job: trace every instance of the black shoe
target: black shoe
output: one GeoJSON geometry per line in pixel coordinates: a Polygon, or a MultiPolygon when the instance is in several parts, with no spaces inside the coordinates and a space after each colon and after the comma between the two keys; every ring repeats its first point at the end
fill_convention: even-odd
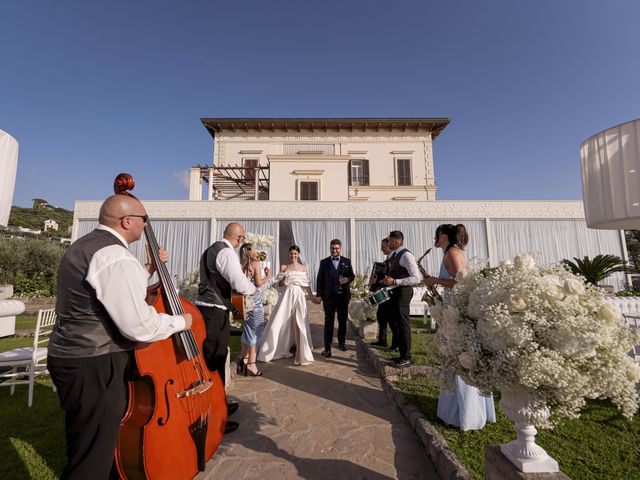
{"type": "Polygon", "coordinates": [[[377,346],[385,348],[387,347],[387,343],[380,340],[373,342],[369,345],[376,346],[377,346]]]}
{"type": "Polygon", "coordinates": [[[393,346],[386,348],[385,351],[390,353],[394,353],[399,351],[397,347],[393,346]]]}
{"type": "Polygon", "coordinates": [[[331,350],[325,350],[320,354],[322,355],[326,358],[331,358],[332,354],[331,355],[331,350]]]}
{"type": "Polygon", "coordinates": [[[339,344],[338,349],[342,351],[346,351],[347,349],[346,345],[344,344],[339,344]]]}
{"type": "Polygon", "coordinates": [[[406,367],[411,365],[411,361],[408,359],[404,359],[400,358],[400,359],[395,360],[392,364],[393,367],[398,368],[406,367]]]}
{"type": "Polygon", "coordinates": [[[239,425],[239,423],[234,421],[227,421],[227,422],[225,426],[225,432],[223,433],[227,434],[232,432],[238,429],[239,425]]]}
{"type": "Polygon", "coordinates": [[[227,403],[227,415],[230,416],[237,412],[237,411],[239,407],[239,403],[236,401],[232,401],[227,403]]]}

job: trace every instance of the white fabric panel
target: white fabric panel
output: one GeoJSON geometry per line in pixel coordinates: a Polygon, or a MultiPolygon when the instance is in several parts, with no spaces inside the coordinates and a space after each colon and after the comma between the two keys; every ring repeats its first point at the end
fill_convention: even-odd
{"type": "MultiPolygon", "coordinates": [[[[584,220],[491,220],[493,257],[492,264],[497,265],[500,261],[513,259],[517,254],[524,252],[534,252],[540,255],[540,261],[544,264],[558,262],[564,259],[581,258],[585,256],[593,257],[599,254],[609,254],[624,257],[618,231],[588,229],[584,220]]],[[[613,285],[618,289],[624,288],[626,281],[624,274],[615,274],[602,283],[613,285]]]]}
{"type": "MultiPolygon", "coordinates": [[[[400,230],[404,236],[404,245],[414,254],[417,260],[429,248],[433,246],[434,242],[435,230],[439,225],[449,223],[456,224],[460,223],[464,224],[469,235],[469,241],[464,253],[468,260],[475,257],[487,259],[488,255],[485,221],[481,220],[447,220],[407,220],[403,221],[391,220],[382,220],[376,221],[370,220],[356,221],[356,239],[357,273],[362,274],[368,273],[374,261],[382,261],[384,257],[380,250],[380,241],[387,236],[393,230],[400,230]]],[[[438,276],[443,255],[442,249],[433,249],[421,263],[429,275],[438,276]]]]}
{"type": "MultiPolygon", "coordinates": [[[[274,272],[274,277],[277,273],[279,266],[279,252],[278,248],[279,230],[279,220],[242,220],[241,224],[244,228],[246,233],[260,234],[261,235],[267,234],[273,236],[276,241],[274,245],[270,247],[259,247],[259,251],[263,251],[267,253],[267,261],[271,263],[272,272],[274,272]]],[[[216,240],[222,239],[223,233],[227,225],[235,220],[222,219],[217,221],[216,234],[216,240]]]]}
{"type": "MultiPolygon", "coordinates": [[[[306,265],[311,285],[312,290],[315,291],[318,270],[320,261],[324,258],[330,255],[330,242],[334,239],[340,239],[342,243],[342,248],[341,255],[351,259],[349,241],[349,222],[345,220],[306,220],[302,221],[291,221],[295,244],[299,246],[301,250],[301,261],[306,265]]],[[[288,259],[283,259],[283,263],[287,263],[288,259]]]]}
{"type": "MultiPolygon", "coordinates": [[[[168,269],[174,279],[182,279],[188,273],[199,268],[199,258],[209,245],[210,220],[152,220],[151,224],[159,245],[167,249],[169,256],[168,269]]],[[[147,262],[146,241],[143,237],[140,241],[134,242],[130,247],[131,252],[143,263],[147,262]]],[[[78,225],[78,239],[96,228],[98,224],[97,220],[79,220],[78,225]]]]}
{"type": "Polygon", "coordinates": [[[586,221],[589,227],[607,229],[639,229],[640,222],[640,118],[608,129],[589,138],[581,145],[580,152],[582,168],[582,182],[586,221]]]}
{"type": "Polygon", "coordinates": [[[0,129],[0,222],[0,226],[7,227],[13,199],[17,169],[19,145],[17,141],[10,135],[0,129]]]}

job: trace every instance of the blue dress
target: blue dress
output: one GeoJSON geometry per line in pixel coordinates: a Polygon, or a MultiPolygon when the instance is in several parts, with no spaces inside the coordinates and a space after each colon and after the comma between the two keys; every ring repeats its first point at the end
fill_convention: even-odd
{"type": "Polygon", "coordinates": [[[256,288],[256,292],[253,298],[254,306],[247,314],[244,323],[243,332],[241,338],[242,343],[250,347],[257,347],[261,340],[264,330],[265,325],[264,310],[264,304],[262,296],[264,290],[267,284],[266,283],[256,288]]]}
{"type": "MultiPolygon", "coordinates": [[[[454,390],[453,394],[449,394],[441,392],[439,396],[437,410],[437,416],[447,424],[458,427],[463,431],[470,430],[478,430],[483,428],[486,422],[496,423],[495,409],[492,395],[488,397],[482,396],[477,388],[466,384],[457,374],[454,379],[454,390]]],[[[446,279],[450,279],[451,277],[445,267],[443,261],[440,271],[440,278],[446,279]]]]}

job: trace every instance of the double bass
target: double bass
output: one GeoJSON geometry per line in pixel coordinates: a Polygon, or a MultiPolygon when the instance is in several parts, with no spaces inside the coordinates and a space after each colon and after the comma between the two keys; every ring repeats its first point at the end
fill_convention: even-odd
{"type": "MultiPolygon", "coordinates": [[[[200,348],[206,336],[203,317],[195,306],[177,294],[166,266],[159,258],[159,245],[148,221],[143,230],[160,280],[156,289],[148,292],[147,302],[159,312],[174,315],[190,313],[193,321],[191,329],[179,332],[164,340],[138,346],[131,354],[128,377],[128,404],[121,423],[115,455],[116,466],[119,476],[124,479],[149,478],[189,479],[205,469],[206,463],[213,455],[221,442],[227,418],[226,393],[219,374],[208,369],[200,348]]],[[[117,176],[114,183],[114,193],[135,197],[129,192],[135,185],[132,176],[125,173],[117,176]]]]}

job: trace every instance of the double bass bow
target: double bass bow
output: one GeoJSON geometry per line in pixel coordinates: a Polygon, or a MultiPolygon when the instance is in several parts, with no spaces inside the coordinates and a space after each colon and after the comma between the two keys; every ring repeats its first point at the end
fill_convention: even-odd
{"type": "MultiPolygon", "coordinates": [[[[200,471],[204,471],[207,460],[211,458],[221,442],[227,418],[226,393],[219,374],[208,369],[200,348],[206,336],[203,317],[195,306],[177,294],[166,266],[160,259],[158,242],[149,222],[143,228],[160,281],[156,291],[148,293],[147,302],[159,312],[174,315],[190,313],[193,321],[191,329],[179,332],[165,340],[138,345],[131,355],[128,378],[128,404],[121,423],[115,455],[118,474],[122,479],[157,478],[191,479],[200,471]]],[[[117,176],[114,182],[114,193],[135,197],[129,192],[135,185],[131,175],[124,173],[117,176]]]]}

